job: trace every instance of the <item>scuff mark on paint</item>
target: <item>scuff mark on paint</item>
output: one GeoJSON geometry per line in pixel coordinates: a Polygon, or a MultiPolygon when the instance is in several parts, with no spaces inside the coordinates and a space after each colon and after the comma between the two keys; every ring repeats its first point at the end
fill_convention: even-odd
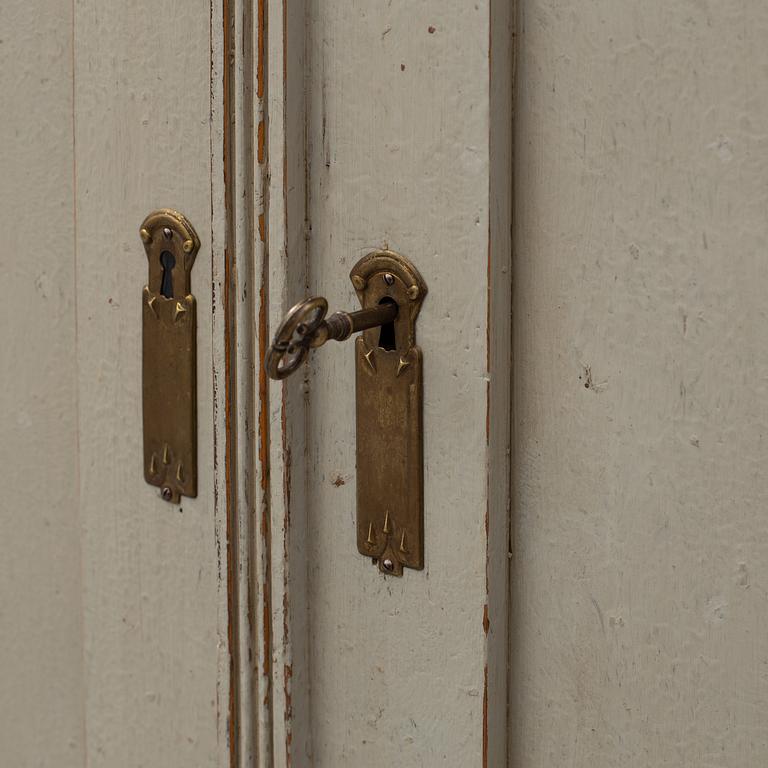
{"type": "Polygon", "coordinates": [[[597,600],[590,594],[590,599],[597,613],[603,634],[605,635],[605,626],[603,613],[597,600]]]}
{"type": "Polygon", "coordinates": [[[709,144],[707,148],[715,152],[722,163],[729,163],[733,157],[733,144],[730,138],[721,134],[715,141],[709,144]]]}
{"type": "Polygon", "coordinates": [[[578,377],[583,383],[584,388],[592,391],[596,394],[599,394],[607,388],[608,381],[604,380],[598,383],[594,381],[593,373],[591,367],[582,363],[583,373],[578,377]]]}

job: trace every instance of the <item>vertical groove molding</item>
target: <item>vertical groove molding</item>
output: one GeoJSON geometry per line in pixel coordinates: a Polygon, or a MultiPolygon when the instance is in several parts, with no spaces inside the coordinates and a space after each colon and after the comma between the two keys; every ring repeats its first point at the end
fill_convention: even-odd
{"type": "Polygon", "coordinates": [[[511,507],[512,399],[512,306],[512,244],[511,233],[513,202],[513,56],[514,2],[510,0],[490,0],[489,85],[489,219],[487,355],[488,359],[488,477],[486,534],[487,538],[487,611],[484,621],[487,649],[484,707],[483,768],[494,768],[507,765],[508,743],[507,707],[508,703],[509,537],[511,507]]]}
{"type": "MultiPolygon", "coordinates": [[[[285,768],[310,764],[307,593],[306,552],[306,447],[307,385],[299,374],[281,383],[261,383],[268,400],[266,423],[260,422],[260,428],[269,430],[264,460],[268,462],[268,480],[263,529],[268,528],[268,541],[263,541],[268,579],[262,583],[269,609],[270,664],[271,740],[271,762],[259,761],[260,768],[285,768]]],[[[269,341],[267,332],[277,326],[294,299],[305,294],[307,281],[305,228],[306,208],[306,167],[304,66],[306,9],[304,1],[266,0],[266,145],[268,173],[266,224],[266,288],[263,311],[267,326],[260,325],[262,353],[269,341]]]]}
{"type": "Polygon", "coordinates": [[[236,586],[232,577],[235,568],[231,525],[233,505],[230,465],[231,457],[230,385],[231,379],[231,355],[230,336],[232,329],[230,308],[228,304],[231,250],[230,245],[230,130],[230,73],[227,65],[231,40],[229,3],[225,0],[212,0],[210,22],[211,65],[210,82],[211,243],[211,274],[213,409],[215,528],[218,567],[219,613],[219,659],[217,705],[219,720],[218,766],[236,768],[238,763],[236,703],[238,654],[235,639],[239,630],[236,612],[236,586]]]}
{"type": "Polygon", "coordinates": [[[225,559],[219,583],[226,584],[226,599],[221,602],[220,634],[222,639],[219,700],[221,749],[220,764],[240,768],[257,765],[258,745],[268,700],[255,701],[260,659],[256,651],[263,629],[255,619],[260,585],[255,537],[257,510],[263,506],[263,491],[259,483],[257,420],[262,397],[257,384],[258,337],[257,321],[262,283],[263,244],[256,239],[258,208],[262,203],[262,176],[257,166],[257,123],[262,107],[256,77],[259,37],[257,9],[244,0],[214,0],[211,11],[211,118],[212,239],[213,253],[212,292],[214,334],[217,339],[213,361],[216,509],[216,532],[221,561],[225,559]]]}

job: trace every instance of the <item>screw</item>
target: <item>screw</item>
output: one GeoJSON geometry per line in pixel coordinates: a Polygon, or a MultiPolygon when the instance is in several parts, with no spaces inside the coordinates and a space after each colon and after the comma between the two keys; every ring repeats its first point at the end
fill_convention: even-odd
{"type": "Polygon", "coordinates": [[[387,558],[383,562],[383,566],[385,570],[390,571],[390,572],[394,570],[394,564],[392,560],[387,558]]]}
{"type": "Polygon", "coordinates": [[[171,488],[166,486],[161,489],[161,497],[166,501],[171,501],[173,494],[171,488]]]}
{"type": "Polygon", "coordinates": [[[171,239],[173,234],[171,229],[167,227],[166,226],[163,230],[163,234],[166,239],[169,240],[171,239]]]}
{"type": "Polygon", "coordinates": [[[389,286],[393,285],[395,281],[395,279],[393,275],[389,273],[385,273],[383,277],[384,282],[389,286]]]}

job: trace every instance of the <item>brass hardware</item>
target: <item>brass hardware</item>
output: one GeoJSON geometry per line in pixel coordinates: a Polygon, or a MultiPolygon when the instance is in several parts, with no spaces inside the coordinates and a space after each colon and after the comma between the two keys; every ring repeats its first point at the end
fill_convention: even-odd
{"type": "Polygon", "coordinates": [[[351,271],[350,277],[362,306],[361,310],[349,313],[339,312],[326,319],[327,301],[321,297],[308,298],[294,306],[280,325],[265,360],[266,371],[273,379],[283,379],[301,366],[310,349],[318,347],[330,339],[345,340],[354,332],[363,331],[355,343],[356,369],[357,464],[357,539],[359,552],[372,558],[383,574],[402,576],[403,567],[422,569],[424,564],[423,529],[422,387],[422,352],[415,342],[415,323],[428,288],[408,259],[391,251],[375,251],[362,258],[351,271]]]}
{"type": "Polygon", "coordinates": [[[351,313],[337,312],[325,320],[328,304],[324,297],[311,297],[300,302],[290,309],[280,326],[268,351],[265,363],[266,369],[271,378],[279,380],[285,378],[298,369],[305,359],[310,349],[320,347],[329,340],[344,341],[353,333],[393,321],[397,313],[397,305],[384,305],[351,313]]]}
{"type": "Polygon", "coordinates": [[[141,225],[140,232],[148,261],[148,282],[143,291],[143,324],[142,353],[144,474],[146,482],[161,488],[161,499],[179,504],[181,495],[195,497],[197,493],[196,364],[196,299],[191,293],[190,274],[200,243],[192,226],[182,214],[169,209],[160,209],[150,214],[141,225]]]}
{"type": "Polygon", "coordinates": [[[403,568],[423,569],[424,565],[422,422],[422,351],[415,343],[415,325],[427,288],[419,273],[405,257],[389,251],[376,251],[361,259],[351,271],[351,279],[363,308],[369,308],[392,302],[399,308],[390,336],[387,340],[379,329],[367,329],[356,341],[357,461],[357,540],[359,553],[372,557],[383,574],[402,576],[403,568]]]}

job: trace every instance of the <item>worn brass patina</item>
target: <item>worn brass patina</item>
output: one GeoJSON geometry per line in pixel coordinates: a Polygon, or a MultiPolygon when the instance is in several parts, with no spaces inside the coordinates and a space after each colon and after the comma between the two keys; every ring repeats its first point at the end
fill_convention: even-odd
{"type": "Polygon", "coordinates": [[[140,233],[148,261],[148,282],[143,291],[142,303],[143,323],[142,351],[144,473],[147,483],[160,487],[162,499],[179,504],[181,495],[195,497],[197,493],[196,364],[196,299],[191,293],[190,274],[200,243],[197,235],[189,222],[181,213],[168,209],[160,209],[150,214],[141,225],[140,233]]]}
{"type": "Polygon", "coordinates": [[[427,290],[424,281],[408,259],[394,252],[381,250],[370,253],[356,264],[350,275],[363,309],[354,312],[338,312],[325,319],[328,306],[324,297],[308,298],[292,307],[278,328],[265,360],[265,367],[271,379],[282,379],[299,369],[310,351],[331,339],[342,341],[362,331],[355,344],[356,366],[357,466],[357,539],[359,552],[373,559],[383,573],[402,577],[404,567],[419,569],[424,567],[422,424],[422,353],[415,343],[415,323],[427,290]]]}
{"type": "Polygon", "coordinates": [[[325,319],[328,304],[324,297],[312,297],[298,303],[290,309],[278,329],[265,359],[265,366],[269,376],[277,380],[284,379],[299,368],[305,359],[310,349],[319,347],[331,340],[344,341],[353,333],[393,321],[397,314],[398,308],[394,305],[384,305],[351,313],[337,312],[325,319]]]}
{"type": "Polygon", "coordinates": [[[401,576],[404,568],[422,569],[424,565],[422,422],[422,352],[415,342],[415,324],[427,287],[414,266],[401,255],[388,251],[377,251],[368,255],[356,264],[351,273],[351,279],[364,309],[395,303],[399,311],[391,325],[368,329],[356,340],[357,486],[357,542],[359,553],[372,557],[383,573],[401,576]]]}

